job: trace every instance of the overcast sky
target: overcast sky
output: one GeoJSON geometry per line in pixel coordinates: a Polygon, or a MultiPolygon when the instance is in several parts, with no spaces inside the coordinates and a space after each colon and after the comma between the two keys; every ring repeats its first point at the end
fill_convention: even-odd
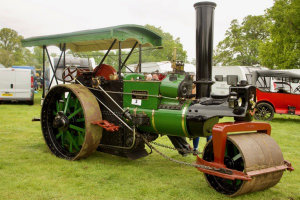
{"type": "MultiPolygon", "coordinates": [[[[185,50],[187,50],[189,60],[195,57],[195,12],[193,4],[199,1],[183,0],[101,0],[82,0],[84,1],[64,0],[0,0],[0,28],[7,27],[15,30],[26,38],[34,36],[45,35],[106,27],[124,24],[137,24],[142,25],[149,24],[162,27],[163,31],[171,33],[174,37],[180,37],[185,50]]],[[[215,11],[215,24],[214,43],[215,45],[224,38],[225,31],[229,27],[231,20],[236,19],[240,21],[247,15],[263,15],[265,10],[273,5],[273,0],[211,0],[217,4],[215,11]]]]}

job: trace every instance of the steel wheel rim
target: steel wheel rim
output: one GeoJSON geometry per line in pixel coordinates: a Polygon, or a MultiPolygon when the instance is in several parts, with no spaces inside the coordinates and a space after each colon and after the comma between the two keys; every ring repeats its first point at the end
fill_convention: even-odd
{"type": "Polygon", "coordinates": [[[99,144],[102,136],[102,128],[91,124],[92,121],[101,120],[102,118],[100,108],[97,101],[91,92],[86,88],[82,86],[73,84],[69,84],[67,85],[59,85],[52,88],[48,93],[43,104],[41,116],[41,124],[45,141],[52,153],[59,157],[70,160],[76,160],[88,156],[95,151],[99,144]],[[62,124],[57,122],[62,122],[56,119],[59,115],[58,112],[66,122],[62,124]]]}
{"type": "Polygon", "coordinates": [[[269,120],[272,116],[272,111],[266,106],[258,106],[257,109],[257,113],[256,111],[255,116],[258,118],[256,119],[263,120],[269,120]]]}

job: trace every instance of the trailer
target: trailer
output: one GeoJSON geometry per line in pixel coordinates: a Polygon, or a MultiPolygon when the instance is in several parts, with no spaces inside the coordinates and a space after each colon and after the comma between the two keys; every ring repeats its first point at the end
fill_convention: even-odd
{"type": "MultiPolygon", "coordinates": [[[[199,2],[194,5],[196,12],[196,81],[193,81],[192,76],[184,72],[182,63],[176,63],[173,67],[173,71],[161,80],[154,78],[150,80],[141,72],[142,54],[142,48],[153,48],[161,46],[162,40],[160,36],[142,26],[134,25],[126,25],[55,35],[30,38],[23,40],[23,46],[39,46],[43,48],[44,58],[49,56],[46,46],[53,45],[58,46],[62,51],[60,59],[64,59],[64,53],[68,48],[75,52],[88,51],[108,50],[94,71],[84,71],[75,68],[65,67],[62,77],[64,81],[73,84],[61,84],[50,89],[44,97],[41,113],[41,127],[45,141],[52,153],[58,157],[69,160],[77,160],[90,156],[95,150],[132,159],[144,157],[152,153],[146,150],[146,146],[171,161],[195,168],[204,173],[206,179],[209,185],[218,192],[231,196],[235,196],[272,187],[279,182],[285,170],[293,170],[291,164],[284,160],[281,150],[274,140],[270,137],[271,129],[269,123],[259,122],[251,122],[256,96],[255,87],[242,82],[230,88],[229,99],[213,99],[210,95],[212,80],[213,25],[214,11],[216,4],[209,2],[199,2]],[[158,137],[164,135],[169,136],[177,150],[188,151],[187,144],[183,138],[205,137],[212,135],[212,139],[205,146],[202,157],[196,155],[196,163],[188,163],[169,157],[158,150],[153,143],[158,137]],[[139,52],[139,64],[137,72],[123,73],[127,60],[134,51],[139,52]],[[104,63],[108,54],[112,49],[117,49],[119,54],[118,70],[104,63]],[[224,116],[234,118],[235,122],[217,123],[224,116]],[[121,49],[131,48],[126,55],[122,55],[121,49]],[[196,94],[192,94],[193,84],[196,84],[196,94]]],[[[54,66],[51,70],[56,71],[58,67],[54,66]]]]}

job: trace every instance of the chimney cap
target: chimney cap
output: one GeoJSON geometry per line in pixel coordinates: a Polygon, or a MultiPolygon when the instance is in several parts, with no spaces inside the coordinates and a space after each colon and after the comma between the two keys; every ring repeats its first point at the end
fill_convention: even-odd
{"type": "Polygon", "coordinates": [[[195,8],[200,7],[209,6],[215,8],[216,7],[216,3],[207,1],[202,1],[204,2],[198,2],[194,4],[194,6],[195,8]]]}

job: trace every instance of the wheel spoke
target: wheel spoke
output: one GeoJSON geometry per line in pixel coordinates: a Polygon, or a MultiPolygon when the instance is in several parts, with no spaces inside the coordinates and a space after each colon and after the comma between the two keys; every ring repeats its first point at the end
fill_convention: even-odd
{"type": "Polygon", "coordinates": [[[56,135],[56,139],[57,139],[63,135],[63,131],[59,130],[59,134],[56,135]]]}
{"type": "Polygon", "coordinates": [[[79,108],[78,107],[79,101],[77,98],[75,101],[75,109],[79,108]]]}
{"type": "Polygon", "coordinates": [[[72,141],[70,139],[69,150],[72,154],[73,151],[72,146],[72,141]]]}
{"type": "Polygon", "coordinates": [[[82,145],[84,141],[84,133],[80,133],[78,139],[78,145],[82,145]]]}
{"type": "Polygon", "coordinates": [[[69,128],[76,130],[80,132],[85,132],[85,129],[74,125],[72,123],[71,125],[70,123],[69,128]]]}
{"type": "Polygon", "coordinates": [[[85,120],[85,118],[80,118],[75,121],[77,122],[84,122],[85,120]]]}
{"type": "Polygon", "coordinates": [[[70,152],[73,152],[73,150],[72,146],[74,146],[74,147],[78,152],[79,148],[77,144],[75,139],[74,141],[73,135],[68,131],[67,132],[69,138],[70,144],[69,148],[70,152]]]}
{"type": "Polygon", "coordinates": [[[69,131],[66,132],[66,137],[68,141],[69,145],[69,152],[73,152],[72,143],[73,143],[72,138],[72,137],[69,131]]]}
{"type": "Polygon", "coordinates": [[[80,106],[80,108],[76,110],[71,114],[68,116],[68,119],[70,119],[83,110],[82,109],[80,106]]]}
{"type": "Polygon", "coordinates": [[[242,153],[240,153],[236,155],[231,159],[234,161],[235,161],[242,157],[241,154],[242,153]]]}
{"type": "Polygon", "coordinates": [[[67,98],[64,109],[64,114],[66,114],[69,104],[70,98],[70,92],[67,97],[67,98]]]}

